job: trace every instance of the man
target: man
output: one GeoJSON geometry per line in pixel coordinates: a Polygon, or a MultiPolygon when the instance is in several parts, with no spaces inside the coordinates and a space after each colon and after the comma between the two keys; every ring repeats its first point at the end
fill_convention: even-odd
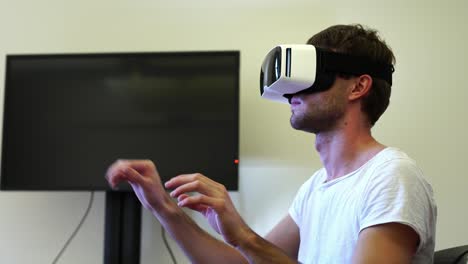
{"type": "MultiPolygon", "coordinates": [[[[178,205],[165,192],[154,164],[146,160],[119,160],[108,169],[107,178],[112,187],[123,181],[128,181],[144,206],[153,213],[193,263],[337,263],[431,263],[434,247],[436,210],[431,187],[423,178],[421,172],[412,160],[400,150],[384,146],[372,137],[371,128],[389,105],[390,84],[368,74],[354,75],[336,73],[334,83],[326,90],[313,93],[298,93],[290,97],[292,115],[291,124],[293,128],[316,134],[316,148],[325,167],[316,172],[300,189],[287,215],[279,223],[265,238],[261,238],[247,226],[235,209],[224,186],[215,182],[200,174],[179,175],[165,183],[165,187],[173,190],[169,195],[178,199],[178,205]],[[188,207],[203,214],[214,229],[222,235],[227,244],[213,238],[201,229],[179,208],[188,207]],[[193,191],[196,195],[187,195],[193,191]]],[[[359,25],[337,25],[329,28],[313,36],[307,43],[331,51],[367,57],[381,63],[393,64],[394,57],[392,52],[373,30],[366,29],[359,25]]]]}

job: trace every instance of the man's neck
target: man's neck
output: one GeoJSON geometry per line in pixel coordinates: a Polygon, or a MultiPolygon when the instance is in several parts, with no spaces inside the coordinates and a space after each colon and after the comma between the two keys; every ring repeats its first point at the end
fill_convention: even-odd
{"type": "Polygon", "coordinates": [[[345,175],[358,169],[378,153],[385,148],[385,146],[376,141],[371,135],[370,128],[356,127],[347,127],[329,132],[318,133],[316,137],[316,148],[320,155],[323,164],[327,172],[327,182],[345,175]]]}

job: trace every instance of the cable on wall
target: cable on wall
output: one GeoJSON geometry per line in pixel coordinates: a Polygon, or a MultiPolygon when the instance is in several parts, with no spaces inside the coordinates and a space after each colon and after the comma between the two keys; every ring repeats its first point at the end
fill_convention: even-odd
{"type": "Polygon", "coordinates": [[[171,249],[168,243],[166,236],[166,232],[163,226],[161,224],[161,232],[162,238],[167,250],[169,253],[171,257],[173,263],[176,264],[177,264],[177,262],[172,250],[171,249]]]}
{"type": "Polygon", "coordinates": [[[84,222],[87,218],[88,216],[94,200],[94,191],[92,191],[90,195],[89,202],[86,210],[82,218],[72,234],[66,242],[53,261],[52,264],[56,264],[70,243],[81,228],[84,222]]]}

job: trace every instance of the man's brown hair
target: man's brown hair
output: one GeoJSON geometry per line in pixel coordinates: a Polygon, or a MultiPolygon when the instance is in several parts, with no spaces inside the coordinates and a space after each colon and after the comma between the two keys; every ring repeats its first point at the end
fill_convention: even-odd
{"type": "MultiPolygon", "coordinates": [[[[354,25],[338,25],[332,26],[316,34],[309,39],[307,43],[318,47],[337,52],[360,56],[364,56],[381,63],[391,64],[395,64],[395,58],[392,51],[382,39],[378,35],[376,30],[365,28],[361,25],[358,24],[354,25]]],[[[362,110],[366,115],[371,126],[373,126],[387,108],[389,104],[392,85],[381,79],[373,78],[373,83],[371,88],[367,95],[363,98],[362,105],[362,110]]],[[[337,73],[338,76],[346,78],[350,76],[337,73]]]]}

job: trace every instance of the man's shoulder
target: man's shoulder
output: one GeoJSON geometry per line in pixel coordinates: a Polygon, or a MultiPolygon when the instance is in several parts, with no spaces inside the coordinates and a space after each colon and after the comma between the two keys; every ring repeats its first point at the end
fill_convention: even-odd
{"type": "Polygon", "coordinates": [[[399,189],[405,188],[410,189],[415,189],[426,192],[432,195],[432,187],[425,177],[422,169],[418,165],[414,159],[398,148],[390,147],[383,150],[385,151],[376,156],[376,159],[372,167],[369,171],[369,175],[367,187],[372,189],[389,188],[389,185],[394,186],[399,189]]]}
{"type": "Polygon", "coordinates": [[[401,175],[416,175],[421,178],[423,175],[421,168],[418,165],[415,160],[411,158],[408,154],[400,149],[393,147],[387,147],[375,156],[371,161],[368,167],[372,170],[373,174],[377,176],[387,171],[391,172],[396,175],[402,174],[396,172],[405,172],[401,175]]]}
{"type": "Polygon", "coordinates": [[[374,159],[379,163],[393,162],[398,163],[400,162],[405,163],[405,162],[412,163],[416,166],[416,163],[407,153],[400,149],[395,147],[387,147],[384,149],[375,156],[374,159]]]}

